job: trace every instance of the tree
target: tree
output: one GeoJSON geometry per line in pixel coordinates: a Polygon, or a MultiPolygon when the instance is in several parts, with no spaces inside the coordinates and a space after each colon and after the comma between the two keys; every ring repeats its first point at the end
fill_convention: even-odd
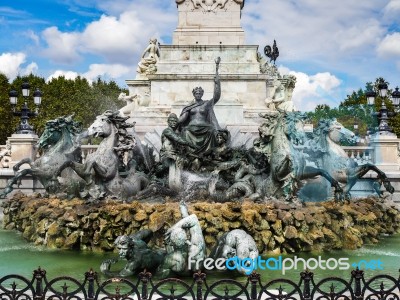
{"type": "MultiPolygon", "coordinates": [[[[365,89],[359,89],[358,91],[354,91],[345,99],[339,104],[338,108],[334,108],[332,109],[325,105],[318,105],[314,112],[309,113],[308,115],[314,126],[317,124],[319,119],[324,118],[335,118],[347,128],[354,131],[354,124],[357,123],[358,127],[358,134],[361,136],[365,136],[369,132],[373,132],[377,130],[378,122],[374,113],[379,111],[382,101],[384,100],[387,108],[393,113],[394,109],[392,104],[388,97],[383,99],[379,96],[378,89],[379,83],[383,81],[390,85],[382,78],[377,78],[374,83],[370,82],[366,83],[365,89]],[[370,89],[375,91],[377,95],[374,107],[368,107],[366,93],[370,89]]],[[[398,136],[400,133],[400,116],[389,119],[389,124],[398,136]]],[[[392,94],[392,91],[388,89],[388,94],[392,94]]]]}
{"type": "MultiPolygon", "coordinates": [[[[22,82],[29,82],[31,87],[31,95],[37,87],[43,92],[42,103],[40,107],[38,116],[29,120],[30,124],[34,126],[36,132],[40,135],[47,121],[56,118],[60,116],[74,114],[75,120],[82,122],[84,128],[87,128],[94,120],[96,116],[109,109],[114,110],[121,108],[126,104],[122,101],[118,100],[118,95],[122,92],[128,92],[121,88],[113,81],[107,82],[99,78],[91,84],[86,79],[78,76],[74,80],[63,77],[53,78],[47,83],[44,78],[33,75],[15,78],[11,84],[8,83],[8,78],[4,75],[0,74],[0,116],[1,120],[0,125],[0,144],[4,144],[6,140],[15,130],[20,121],[19,118],[13,117],[11,111],[11,106],[9,102],[8,92],[12,89],[20,92],[22,82]]],[[[31,98],[27,103],[32,112],[36,109],[31,98]]],[[[17,110],[21,109],[22,102],[22,98],[20,96],[17,110]]]]}
{"type": "Polygon", "coordinates": [[[9,102],[9,98],[8,94],[11,89],[8,78],[4,74],[0,73],[0,121],[1,119],[0,126],[0,144],[4,144],[7,138],[15,127],[15,122],[13,122],[11,111],[11,106],[9,102]]]}

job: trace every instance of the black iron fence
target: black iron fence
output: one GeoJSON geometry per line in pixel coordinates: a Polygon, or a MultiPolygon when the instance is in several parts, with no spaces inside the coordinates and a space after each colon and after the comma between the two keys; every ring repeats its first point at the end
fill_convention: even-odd
{"type": "Polygon", "coordinates": [[[16,275],[8,275],[0,278],[0,300],[7,300],[107,300],[181,300],[185,299],[202,300],[309,300],[359,300],[363,299],[372,300],[400,300],[400,279],[389,275],[378,275],[366,280],[362,270],[353,270],[349,281],[339,277],[327,277],[315,283],[313,272],[305,271],[300,273],[299,283],[286,279],[275,279],[263,284],[259,274],[252,272],[243,283],[232,279],[221,279],[210,284],[207,283],[206,274],[198,272],[193,275],[193,279],[188,282],[177,278],[167,278],[154,283],[151,273],[145,271],[139,274],[135,282],[124,278],[112,278],[100,283],[96,272],[92,271],[86,272],[83,282],[71,277],[65,276],[57,277],[51,280],[46,277],[46,271],[40,268],[33,271],[33,276],[30,280],[22,276],[16,275]]]}

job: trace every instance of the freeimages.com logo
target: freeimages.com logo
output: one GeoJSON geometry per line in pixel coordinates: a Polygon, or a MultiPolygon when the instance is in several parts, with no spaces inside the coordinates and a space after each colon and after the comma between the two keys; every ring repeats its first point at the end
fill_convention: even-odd
{"type": "Polygon", "coordinates": [[[243,272],[247,275],[256,270],[269,270],[274,271],[281,270],[283,275],[290,270],[314,270],[318,269],[325,270],[347,270],[351,267],[367,270],[383,270],[383,264],[379,259],[375,260],[362,260],[350,264],[349,259],[344,257],[340,258],[333,258],[323,259],[320,255],[316,258],[310,258],[306,259],[295,256],[293,258],[273,257],[264,259],[260,256],[254,259],[250,258],[240,258],[235,256],[227,259],[221,258],[216,259],[208,258],[199,260],[195,260],[190,257],[188,259],[188,263],[189,269],[193,268],[200,269],[202,265],[205,270],[211,270],[215,269],[220,270],[237,270],[243,272]]]}

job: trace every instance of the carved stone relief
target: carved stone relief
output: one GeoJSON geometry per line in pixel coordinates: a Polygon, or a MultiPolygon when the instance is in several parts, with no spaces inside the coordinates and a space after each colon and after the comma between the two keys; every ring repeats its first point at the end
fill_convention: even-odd
{"type": "MultiPolygon", "coordinates": [[[[219,6],[220,9],[224,9],[226,4],[230,1],[237,3],[241,5],[242,9],[244,5],[244,0],[191,0],[196,10],[197,9],[202,9],[207,12],[215,11],[219,6]]],[[[183,3],[189,0],[175,0],[178,5],[183,3]]]]}

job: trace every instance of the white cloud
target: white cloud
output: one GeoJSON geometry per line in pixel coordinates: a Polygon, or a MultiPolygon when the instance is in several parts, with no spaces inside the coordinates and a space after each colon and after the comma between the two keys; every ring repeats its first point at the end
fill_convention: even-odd
{"type": "Polygon", "coordinates": [[[394,21],[398,20],[400,12],[400,0],[391,0],[385,7],[383,10],[384,16],[385,19],[394,21]]]}
{"type": "Polygon", "coordinates": [[[16,53],[4,53],[0,55],[0,72],[4,74],[12,81],[17,75],[22,74],[32,73],[38,69],[36,63],[32,63],[25,68],[22,67],[26,60],[26,54],[21,52],[16,53]]]}
{"type": "Polygon", "coordinates": [[[81,75],[91,81],[92,81],[96,79],[98,76],[109,78],[118,78],[128,74],[128,73],[133,71],[128,67],[120,64],[110,64],[112,65],[104,64],[93,64],[89,66],[89,70],[85,73],[81,75]]]}
{"type": "Polygon", "coordinates": [[[305,73],[292,71],[284,67],[280,67],[279,70],[282,75],[289,74],[296,76],[296,84],[292,98],[296,107],[302,111],[309,111],[315,109],[316,105],[321,104],[336,105],[334,97],[337,89],[340,86],[341,82],[336,76],[331,74],[328,72],[318,73],[314,75],[309,75],[305,73]]]}
{"type": "Polygon", "coordinates": [[[377,49],[378,55],[384,58],[388,58],[399,57],[400,59],[400,32],[395,32],[397,33],[390,34],[388,35],[382,40],[377,49]]]}
{"type": "Polygon", "coordinates": [[[56,27],[49,27],[42,32],[42,36],[47,45],[43,54],[49,57],[52,61],[62,63],[75,63],[81,59],[84,54],[91,54],[105,59],[107,63],[118,63],[133,64],[139,61],[141,53],[147,45],[149,38],[156,37],[162,43],[162,36],[171,34],[175,26],[176,18],[170,8],[174,5],[168,5],[166,9],[160,5],[158,1],[146,1],[146,3],[134,4],[127,2],[122,5],[120,0],[115,3],[106,1],[97,4],[116,14],[114,15],[108,15],[104,14],[97,20],[90,23],[80,32],[62,32],[56,27]]]}
{"type": "Polygon", "coordinates": [[[105,56],[108,60],[113,62],[117,61],[121,62],[132,56],[133,50],[139,51],[141,35],[150,35],[150,32],[146,29],[146,25],[141,22],[136,12],[131,11],[122,13],[119,18],[103,15],[99,20],[89,24],[81,35],[81,46],[82,50],[95,54],[105,56]]]}
{"type": "Polygon", "coordinates": [[[362,51],[366,49],[370,49],[374,48],[376,44],[385,31],[381,24],[376,20],[367,20],[363,23],[359,23],[353,26],[346,28],[342,28],[333,35],[333,39],[337,41],[342,41],[339,45],[339,49],[343,52],[350,50],[362,51]]]}
{"type": "Polygon", "coordinates": [[[67,79],[74,79],[79,76],[86,78],[90,82],[95,81],[100,75],[104,79],[113,79],[118,78],[127,74],[134,71],[131,69],[123,65],[115,64],[108,65],[106,64],[93,64],[89,66],[89,70],[83,73],[79,73],[74,71],[62,70],[57,70],[48,77],[46,81],[50,81],[53,78],[57,78],[63,75],[67,79]]]}
{"type": "Polygon", "coordinates": [[[79,35],[75,33],[63,33],[58,30],[58,28],[53,26],[46,29],[42,32],[42,36],[48,45],[48,48],[44,50],[44,55],[50,58],[52,61],[60,63],[72,63],[79,59],[79,55],[77,51],[77,48],[79,44],[79,35]]]}
{"type": "Polygon", "coordinates": [[[25,34],[28,38],[34,42],[35,46],[38,46],[39,44],[40,39],[38,35],[32,30],[28,30],[25,34]]]}
{"type": "Polygon", "coordinates": [[[49,76],[48,77],[46,80],[47,82],[51,81],[52,78],[57,78],[62,76],[66,78],[66,79],[70,79],[72,80],[79,76],[79,74],[77,72],[71,71],[57,70],[49,76]]]}
{"type": "Polygon", "coordinates": [[[325,73],[317,73],[316,75],[310,76],[310,82],[314,85],[318,87],[320,87],[324,90],[328,92],[332,91],[332,90],[340,85],[340,81],[337,77],[333,75],[328,72],[323,72],[325,73]]]}
{"type": "Polygon", "coordinates": [[[242,23],[245,28],[247,41],[252,44],[264,45],[276,39],[281,53],[279,60],[292,61],[302,61],[311,60],[314,64],[318,64],[325,69],[339,62],[353,59],[350,55],[357,51],[357,54],[370,56],[374,53],[370,51],[371,45],[379,40],[384,34],[384,27],[381,23],[380,16],[376,11],[380,9],[375,0],[355,1],[342,0],[330,1],[300,0],[292,1],[268,0],[247,1],[242,14],[242,23]]]}
{"type": "Polygon", "coordinates": [[[34,62],[30,63],[23,71],[23,73],[26,75],[32,74],[31,73],[33,74],[37,73],[38,69],[39,69],[38,65],[34,62]]]}

